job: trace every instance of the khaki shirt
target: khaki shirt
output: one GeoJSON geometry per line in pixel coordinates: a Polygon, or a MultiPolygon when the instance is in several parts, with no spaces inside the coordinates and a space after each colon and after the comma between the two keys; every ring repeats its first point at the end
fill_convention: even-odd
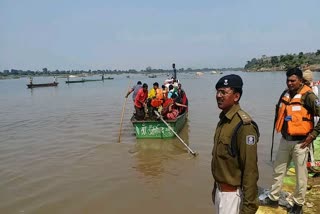
{"type": "Polygon", "coordinates": [[[255,213],[258,208],[258,201],[257,197],[258,191],[257,183],[259,176],[257,161],[257,152],[258,132],[254,126],[249,122],[241,126],[237,133],[237,137],[238,153],[236,157],[232,157],[228,149],[231,144],[231,140],[233,131],[240,121],[244,119],[251,121],[250,116],[241,110],[239,105],[235,104],[225,115],[222,111],[220,115],[220,120],[217,126],[214,137],[214,144],[212,152],[212,159],[211,166],[212,174],[216,182],[229,184],[241,188],[243,195],[242,202],[241,213],[255,213]],[[238,112],[240,109],[242,113],[242,117],[238,112]]]}

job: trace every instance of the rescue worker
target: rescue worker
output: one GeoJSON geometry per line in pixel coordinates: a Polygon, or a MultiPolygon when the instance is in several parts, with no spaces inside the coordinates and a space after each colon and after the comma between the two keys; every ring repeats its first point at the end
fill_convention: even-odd
{"type": "Polygon", "coordinates": [[[168,89],[169,88],[165,87],[165,85],[162,85],[162,89],[163,99],[164,102],[167,98],[168,93],[168,89]]]}
{"type": "Polygon", "coordinates": [[[275,128],[277,132],[281,132],[282,136],[276,157],[273,167],[273,183],[270,192],[266,198],[259,202],[263,205],[267,205],[275,207],[279,205],[279,199],[282,186],[282,181],[287,171],[288,165],[292,159],[295,165],[296,179],[296,186],[295,191],[292,195],[293,203],[288,213],[295,214],[299,214],[303,212],[303,207],[307,188],[308,174],[306,165],[309,148],[309,146],[318,135],[320,131],[320,125],[319,121],[314,127],[313,120],[313,116],[320,116],[320,103],[317,96],[313,93],[311,88],[303,84],[303,72],[298,68],[291,68],[286,73],[287,80],[286,81],[288,89],[283,92],[280,98],[276,112],[276,119],[275,128]]]}
{"type": "Polygon", "coordinates": [[[215,213],[220,214],[256,213],[258,206],[258,201],[257,197],[258,191],[257,183],[259,176],[257,161],[257,145],[259,138],[259,132],[258,127],[248,114],[240,108],[239,101],[242,95],[242,90],[243,82],[240,76],[232,74],[222,77],[216,84],[216,99],[218,107],[222,110],[219,116],[220,120],[216,128],[214,138],[214,144],[212,152],[212,156],[211,169],[214,180],[215,180],[212,195],[213,202],[215,206],[215,213]]]}
{"type": "MultiPolygon", "coordinates": [[[[188,106],[188,99],[184,90],[183,88],[182,90],[182,86],[181,83],[178,83],[178,95],[180,99],[182,105],[183,104],[187,106],[188,106]]],[[[186,111],[188,111],[188,109],[189,108],[179,107],[179,114],[183,114],[186,111]]]]}
{"type": "Polygon", "coordinates": [[[131,88],[130,89],[127,93],[125,97],[126,99],[133,91],[132,97],[134,103],[135,99],[135,98],[139,90],[139,88],[140,90],[142,86],[142,82],[140,81],[138,81],[136,85],[135,85],[131,88]]]}
{"type": "Polygon", "coordinates": [[[136,111],[135,118],[138,120],[144,120],[146,112],[145,110],[147,106],[147,102],[148,92],[148,86],[145,82],[142,86],[142,88],[140,88],[135,98],[134,106],[136,111]]]}
{"type": "MultiPolygon", "coordinates": [[[[151,105],[151,101],[156,98],[157,98],[157,93],[160,97],[159,93],[161,93],[162,96],[162,91],[159,90],[159,86],[158,82],[154,82],[153,85],[153,86],[148,93],[148,96],[147,105],[149,117],[150,119],[154,119],[155,117],[154,110],[156,110],[156,108],[155,107],[151,105]]],[[[159,102],[161,101],[157,102],[157,104],[161,103],[159,102]]]]}

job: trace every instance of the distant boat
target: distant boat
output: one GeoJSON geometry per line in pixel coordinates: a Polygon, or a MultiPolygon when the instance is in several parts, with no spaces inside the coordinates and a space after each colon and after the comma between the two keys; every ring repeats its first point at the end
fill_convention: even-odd
{"type": "Polygon", "coordinates": [[[83,74],[80,74],[77,76],[82,77],[87,77],[89,75],[85,73],[81,73],[83,74]]]}
{"type": "Polygon", "coordinates": [[[205,73],[202,72],[196,72],[196,76],[201,76],[205,73]]]}
{"type": "Polygon", "coordinates": [[[91,82],[100,81],[104,81],[105,79],[109,79],[112,77],[104,78],[104,77],[103,75],[101,79],[88,79],[74,80],[69,80],[69,77],[66,82],[67,84],[72,83],[78,83],[91,82]]]}
{"type": "Polygon", "coordinates": [[[158,76],[156,75],[150,75],[147,77],[152,78],[156,78],[158,76]]]}
{"type": "Polygon", "coordinates": [[[64,81],[67,83],[83,83],[86,81],[83,79],[81,80],[70,80],[64,81]]]}
{"type": "Polygon", "coordinates": [[[84,79],[84,82],[88,82],[99,81],[103,81],[105,79],[84,79]]]}
{"type": "Polygon", "coordinates": [[[29,88],[44,87],[51,87],[59,85],[58,84],[58,82],[54,82],[52,83],[48,83],[36,84],[30,83],[32,84],[27,84],[28,89],[29,88]]]}
{"type": "Polygon", "coordinates": [[[111,80],[115,78],[112,77],[106,77],[108,78],[103,78],[106,79],[111,80]]]}
{"type": "Polygon", "coordinates": [[[223,72],[219,71],[211,71],[211,74],[223,74],[223,72]]]}

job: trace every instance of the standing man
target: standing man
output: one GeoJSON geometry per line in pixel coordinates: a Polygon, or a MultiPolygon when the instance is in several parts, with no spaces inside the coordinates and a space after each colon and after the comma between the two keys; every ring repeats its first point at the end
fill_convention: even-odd
{"type": "Polygon", "coordinates": [[[125,97],[126,99],[133,91],[132,97],[134,103],[135,99],[135,98],[139,90],[142,86],[142,85],[141,81],[138,81],[137,84],[132,87],[127,93],[125,97]]]}
{"type": "Polygon", "coordinates": [[[149,117],[152,119],[155,117],[154,110],[155,110],[153,106],[151,105],[151,101],[157,97],[157,93],[159,93],[161,92],[157,89],[159,89],[159,85],[158,82],[154,82],[153,85],[153,89],[152,87],[148,93],[148,97],[147,104],[149,117]]]}
{"type": "Polygon", "coordinates": [[[302,207],[305,201],[305,197],[307,188],[308,174],[306,163],[308,159],[308,155],[309,147],[312,142],[318,135],[320,131],[320,123],[318,122],[314,128],[313,120],[313,116],[320,116],[320,102],[317,96],[313,93],[311,88],[303,84],[303,72],[298,68],[291,68],[286,73],[288,90],[287,88],[282,94],[277,107],[275,128],[277,132],[281,132],[282,136],[276,158],[273,168],[273,177],[274,181],[269,194],[265,199],[259,202],[263,205],[278,206],[279,198],[283,180],[289,164],[292,158],[295,166],[296,178],[296,186],[295,191],[292,196],[293,203],[289,213],[294,214],[299,214],[303,212],[302,207]]]}
{"type": "Polygon", "coordinates": [[[135,116],[137,120],[143,120],[145,117],[145,109],[147,105],[148,90],[148,86],[145,82],[142,87],[143,88],[140,88],[135,98],[134,106],[136,111],[136,112],[135,116]]]}
{"type": "Polygon", "coordinates": [[[212,156],[211,169],[213,177],[215,181],[212,194],[213,200],[217,214],[237,214],[239,213],[252,214],[256,213],[258,206],[258,201],[257,197],[258,191],[257,183],[259,176],[257,164],[257,145],[259,138],[259,132],[258,127],[248,114],[241,109],[239,103],[242,93],[243,82],[240,76],[232,74],[223,77],[216,83],[216,99],[218,107],[222,110],[219,116],[220,120],[217,125],[214,137],[214,144],[212,152],[212,156]]]}

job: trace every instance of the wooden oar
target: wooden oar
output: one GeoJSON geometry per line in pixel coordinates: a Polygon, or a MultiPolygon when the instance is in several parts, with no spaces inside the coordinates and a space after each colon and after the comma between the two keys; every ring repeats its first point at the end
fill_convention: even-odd
{"type": "Polygon", "coordinates": [[[159,114],[158,111],[154,110],[156,111],[154,111],[157,116],[163,121],[161,122],[164,122],[167,126],[176,136],[180,141],[188,150],[192,155],[196,156],[198,154],[192,150],[181,138],[173,129],[163,118],[162,115],[159,114]]]}
{"type": "MultiPolygon", "coordinates": [[[[126,96],[124,104],[122,109],[122,113],[120,123],[119,134],[118,141],[120,144],[121,140],[121,137],[122,125],[124,113],[127,100],[128,97],[126,96]]],[[[128,91],[130,86],[131,80],[129,82],[127,91],[128,91]]]]}

